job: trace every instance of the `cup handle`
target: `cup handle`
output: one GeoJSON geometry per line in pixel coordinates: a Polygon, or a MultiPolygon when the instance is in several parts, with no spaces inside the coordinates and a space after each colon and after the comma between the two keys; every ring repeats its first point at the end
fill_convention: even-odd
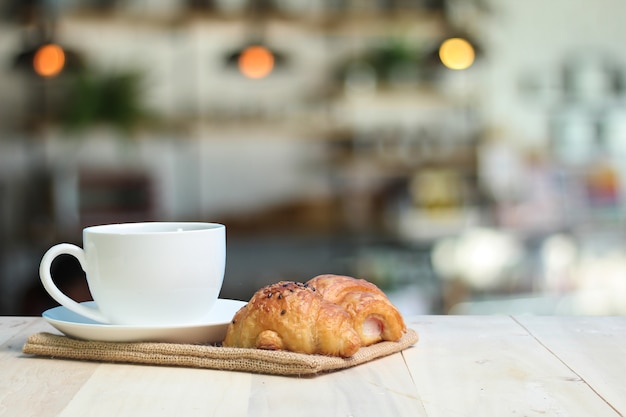
{"type": "Polygon", "coordinates": [[[102,323],[109,323],[110,321],[97,309],[84,306],[73,300],[60,291],[58,287],[54,284],[50,271],[53,260],[58,256],[62,254],[68,254],[75,257],[79,262],[83,270],[85,270],[85,254],[83,249],[73,244],[62,243],[51,247],[44,255],[41,261],[39,272],[41,281],[45,289],[55,300],[68,309],[80,315],[102,323]]]}

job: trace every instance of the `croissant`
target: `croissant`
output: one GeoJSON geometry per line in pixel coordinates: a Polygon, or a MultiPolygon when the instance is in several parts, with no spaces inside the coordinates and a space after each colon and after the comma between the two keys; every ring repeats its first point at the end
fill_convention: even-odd
{"type": "Polygon", "coordinates": [[[361,347],[360,338],[352,325],[352,318],[342,307],[324,299],[314,288],[307,284],[282,281],[262,288],[255,293],[247,304],[236,313],[228,327],[223,346],[230,347],[258,348],[272,350],[285,350],[303,353],[347,357],[351,356],[361,347]]]}
{"type": "Polygon", "coordinates": [[[352,318],[354,328],[359,335],[362,346],[368,346],[383,340],[398,341],[406,330],[406,326],[400,313],[383,292],[374,284],[365,280],[352,278],[352,277],[328,274],[317,276],[307,282],[308,285],[314,287],[321,296],[326,300],[339,305],[347,311],[352,318]]]}

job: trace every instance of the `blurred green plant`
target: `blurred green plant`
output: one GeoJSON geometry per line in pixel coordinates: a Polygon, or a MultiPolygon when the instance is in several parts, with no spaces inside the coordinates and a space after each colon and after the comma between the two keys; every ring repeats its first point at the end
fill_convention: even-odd
{"type": "Polygon", "coordinates": [[[421,62],[421,56],[419,52],[400,41],[395,40],[377,48],[373,49],[370,53],[366,55],[365,59],[371,63],[379,75],[383,79],[390,79],[393,75],[393,71],[399,66],[409,66],[417,70],[421,62]]]}
{"type": "Polygon", "coordinates": [[[358,65],[366,65],[372,68],[375,73],[378,80],[384,82],[392,81],[397,78],[399,73],[404,73],[415,78],[419,78],[419,74],[422,64],[423,57],[422,53],[418,48],[412,47],[401,40],[397,39],[390,39],[358,56],[351,58],[339,65],[336,75],[337,79],[343,81],[348,75],[351,69],[358,65]]]}
{"type": "Polygon", "coordinates": [[[62,126],[71,132],[79,132],[94,126],[107,125],[114,127],[124,134],[129,135],[141,124],[151,119],[152,115],[143,104],[143,86],[144,76],[141,72],[133,71],[104,74],[85,71],[74,78],[69,85],[68,97],[61,109],[60,121],[62,126]]]}

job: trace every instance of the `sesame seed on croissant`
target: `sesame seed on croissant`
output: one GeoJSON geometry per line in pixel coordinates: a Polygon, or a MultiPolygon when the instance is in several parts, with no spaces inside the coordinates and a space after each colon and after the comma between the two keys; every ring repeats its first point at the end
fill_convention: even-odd
{"type": "Polygon", "coordinates": [[[255,293],[247,305],[241,308],[235,315],[227,331],[223,346],[230,347],[258,348],[273,350],[285,350],[303,353],[347,357],[352,356],[361,347],[360,338],[352,324],[352,316],[340,306],[324,299],[314,288],[306,284],[282,281],[262,288],[255,293]]]}

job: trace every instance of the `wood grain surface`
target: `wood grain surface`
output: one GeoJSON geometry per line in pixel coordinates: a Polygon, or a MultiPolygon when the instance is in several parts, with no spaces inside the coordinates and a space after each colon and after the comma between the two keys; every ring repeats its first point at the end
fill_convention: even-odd
{"type": "Polygon", "coordinates": [[[407,318],[408,325],[421,335],[418,344],[402,352],[345,370],[306,378],[273,376],[199,369],[88,362],[34,357],[22,354],[21,348],[30,334],[43,331],[56,332],[42,318],[0,317],[0,416],[103,416],[221,416],[339,416],[344,417],[379,416],[444,417],[469,416],[582,416],[622,417],[626,415],[626,317],[448,316],[419,316],[407,318]]]}

